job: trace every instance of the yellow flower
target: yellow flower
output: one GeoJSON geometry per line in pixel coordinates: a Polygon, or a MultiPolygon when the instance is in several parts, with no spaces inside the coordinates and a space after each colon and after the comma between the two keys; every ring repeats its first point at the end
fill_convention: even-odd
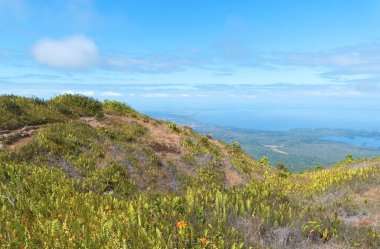
{"type": "Polygon", "coordinates": [[[187,225],[185,221],[181,220],[182,221],[177,222],[177,227],[180,229],[182,229],[186,227],[187,225]]]}

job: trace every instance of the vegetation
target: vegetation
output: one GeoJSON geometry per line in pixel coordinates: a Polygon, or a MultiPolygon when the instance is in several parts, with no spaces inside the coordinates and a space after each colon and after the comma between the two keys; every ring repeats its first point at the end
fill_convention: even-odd
{"type": "Polygon", "coordinates": [[[55,106],[52,106],[43,100],[36,98],[30,98],[20,97],[12,95],[4,95],[0,97],[0,129],[4,130],[8,130],[17,128],[21,127],[25,125],[38,125],[61,121],[65,121],[65,116],[61,114],[55,106]]]}
{"type": "Polygon", "coordinates": [[[129,116],[135,117],[139,115],[137,112],[127,105],[123,103],[117,102],[118,101],[105,100],[103,104],[103,108],[104,112],[109,114],[116,115],[121,115],[126,116],[131,115],[129,116]]]}
{"type": "Polygon", "coordinates": [[[47,102],[51,104],[58,110],[65,114],[79,116],[79,117],[88,116],[97,116],[102,117],[103,114],[102,103],[90,97],[84,96],[78,94],[72,95],[74,94],[64,94],[66,95],[61,95],[51,99],[47,102]]]}
{"type": "MultiPolygon", "coordinates": [[[[286,131],[259,131],[208,125],[197,123],[195,131],[206,134],[212,134],[214,138],[220,139],[227,142],[231,142],[238,140],[244,150],[249,154],[257,158],[265,156],[269,157],[273,165],[283,162],[292,172],[300,172],[317,167],[325,167],[343,160],[349,153],[357,158],[364,158],[380,156],[380,132],[333,129],[297,129],[286,131]],[[356,138],[355,144],[347,144],[343,143],[338,140],[330,140],[329,137],[344,138],[356,138]],[[379,141],[371,146],[367,141],[379,141]]],[[[195,123],[193,120],[180,117],[174,118],[182,123],[191,122],[195,123]]]]}
{"type": "Polygon", "coordinates": [[[263,157],[258,162],[246,154],[236,141],[230,145],[193,132],[190,128],[152,119],[140,114],[124,104],[111,101],[100,102],[88,97],[76,95],[63,95],[47,101],[11,96],[0,96],[0,113],[7,115],[8,119],[0,124],[1,129],[15,129],[34,124],[47,124],[25,143],[5,145],[0,152],[0,246],[6,248],[308,248],[339,245],[345,247],[380,248],[380,223],[377,208],[380,201],[369,192],[380,187],[380,158],[366,159],[356,159],[350,156],[334,166],[297,174],[290,172],[284,164],[272,167],[268,158],[263,157]],[[362,216],[362,210],[366,210],[367,214],[362,216]],[[367,196],[363,201],[360,195],[367,196]]]}

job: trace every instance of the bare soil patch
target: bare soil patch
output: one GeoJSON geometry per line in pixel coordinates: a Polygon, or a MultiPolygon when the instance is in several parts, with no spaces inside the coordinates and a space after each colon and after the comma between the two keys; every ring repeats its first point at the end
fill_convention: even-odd
{"type": "Polygon", "coordinates": [[[82,117],[81,116],[80,121],[84,122],[88,124],[94,128],[100,127],[101,125],[101,123],[93,117],[82,117]]]}
{"type": "Polygon", "coordinates": [[[357,207],[357,212],[353,215],[345,215],[341,218],[345,224],[360,227],[367,227],[371,226],[377,228],[379,231],[380,227],[380,186],[375,186],[362,193],[357,193],[352,196],[352,201],[357,207]]]}
{"type": "Polygon", "coordinates": [[[8,148],[13,149],[15,149],[26,144],[31,140],[33,139],[33,136],[28,136],[30,137],[24,137],[19,139],[12,143],[13,144],[8,145],[8,148]]]}
{"type": "Polygon", "coordinates": [[[264,145],[264,147],[273,151],[274,152],[281,154],[287,155],[288,153],[284,151],[283,151],[279,149],[283,146],[273,145],[264,145]]]}
{"type": "Polygon", "coordinates": [[[156,152],[165,153],[169,153],[180,154],[181,151],[176,147],[171,147],[165,144],[160,142],[155,141],[153,142],[152,142],[148,145],[156,152]]]}

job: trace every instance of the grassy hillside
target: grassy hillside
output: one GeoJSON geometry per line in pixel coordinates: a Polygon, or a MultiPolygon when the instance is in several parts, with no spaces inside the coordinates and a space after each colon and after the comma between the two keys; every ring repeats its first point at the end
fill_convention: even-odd
{"type": "Polygon", "coordinates": [[[380,213],[379,209],[380,159],[367,159],[355,160],[349,157],[332,168],[294,174],[284,168],[278,169],[271,167],[265,159],[257,161],[245,154],[238,143],[229,144],[195,133],[188,127],[181,127],[173,123],[153,119],[137,112],[124,104],[112,101],[101,102],[79,95],[62,95],[47,101],[13,96],[0,96],[0,246],[6,248],[320,248],[376,248],[380,247],[380,213]]]}
{"type": "Polygon", "coordinates": [[[205,134],[211,134],[216,138],[229,142],[238,141],[247,153],[257,158],[265,156],[269,157],[273,165],[281,162],[294,172],[300,172],[317,167],[332,165],[342,160],[349,154],[359,158],[367,157],[376,157],[380,156],[380,137],[380,133],[376,132],[335,129],[297,129],[286,131],[261,131],[218,126],[209,124],[202,124],[195,120],[189,118],[173,115],[160,115],[153,113],[153,115],[165,117],[171,120],[175,120],[183,124],[191,124],[195,131],[205,134]],[[362,139],[362,143],[352,144],[348,144],[335,140],[328,140],[329,137],[348,138],[359,138],[358,141],[362,139]],[[372,140],[376,142],[371,146],[364,143],[372,140]]]}

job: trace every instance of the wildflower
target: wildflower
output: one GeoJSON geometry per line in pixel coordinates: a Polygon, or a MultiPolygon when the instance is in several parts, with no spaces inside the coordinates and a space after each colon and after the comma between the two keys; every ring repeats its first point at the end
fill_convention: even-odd
{"type": "Polygon", "coordinates": [[[358,226],[367,226],[371,224],[371,221],[367,219],[363,219],[365,220],[359,220],[357,223],[358,226]]]}
{"type": "Polygon", "coordinates": [[[207,243],[207,239],[205,237],[201,237],[200,240],[201,244],[204,245],[207,243]]]}
{"type": "Polygon", "coordinates": [[[181,220],[182,221],[177,222],[177,227],[180,229],[182,229],[186,227],[187,225],[185,221],[181,220]]]}

